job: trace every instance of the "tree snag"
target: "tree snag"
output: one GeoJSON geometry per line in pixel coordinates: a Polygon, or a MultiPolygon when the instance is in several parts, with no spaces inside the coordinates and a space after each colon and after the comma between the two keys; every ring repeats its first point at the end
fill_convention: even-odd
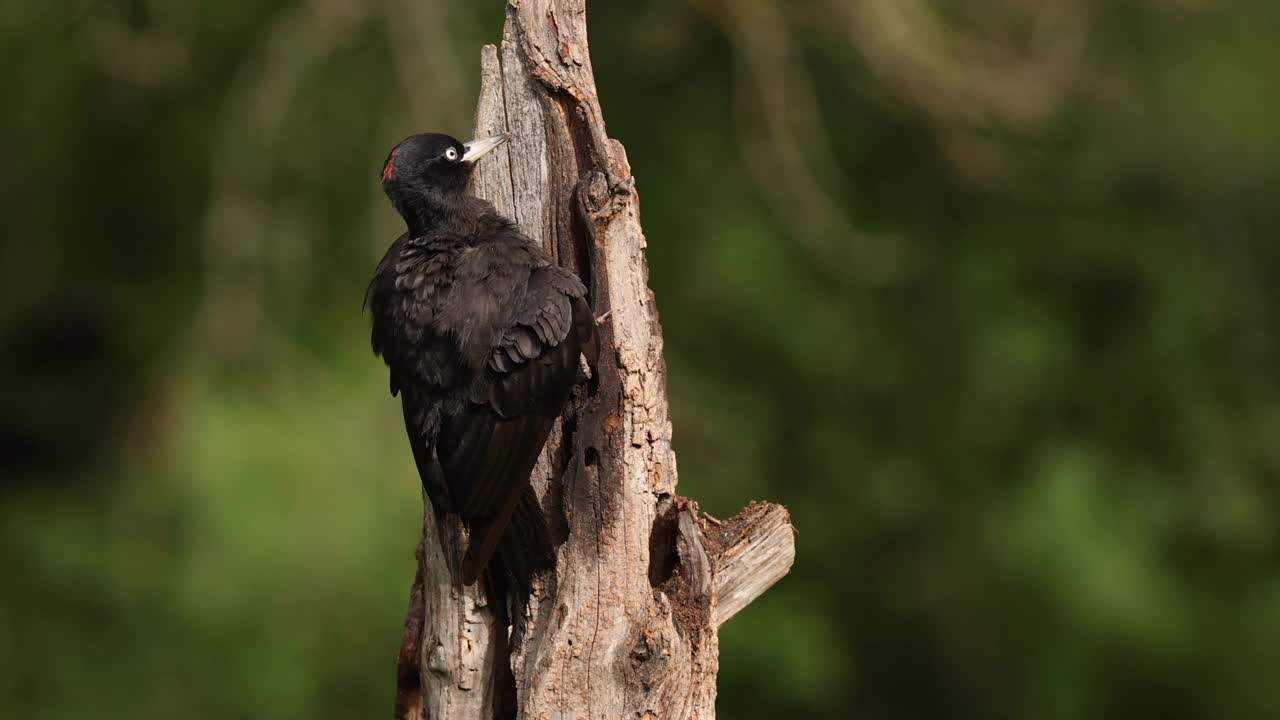
{"type": "Polygon", "coordinates": [[[509,0],[500,59],[493,45],[481,50],[482,78],[475,137],[509,132],[513,139],[477,167],[473,188],[583,280],[600,323],[601,356],[595,375],[580,382],[549,440],[532,480],[558,547],[555,569],[534,577],[527,595],[489,599],[482,583],[466,588],[456,578],[468,540],[456,518],[437,516],[424,494],[423,534],[400,653],[396,713],[399,719],[544,718],[713,718],[718,657],[717,627],[787,573],[794,559],[793,532],[785,508],[757,502],[726,522],[701,514],[694,502],[676,495],[676,469],[666,395],[661,329],[648,281],[637,195],[623,146],[607,137],[595,87],[586,38],[585,0],[509,0]]]}

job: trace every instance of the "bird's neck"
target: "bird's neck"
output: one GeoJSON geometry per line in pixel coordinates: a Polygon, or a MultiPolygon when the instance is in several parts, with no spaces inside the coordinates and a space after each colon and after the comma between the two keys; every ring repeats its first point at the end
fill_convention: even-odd
{"type": "Polygon", "coordinates": [[[459,193],[446,193],[430,190],[424,192],[397,194],[390,199],[407,224],[410,237],[417,238],[450,226],[462,220],[468,206],[466,195],[459,193]]]}

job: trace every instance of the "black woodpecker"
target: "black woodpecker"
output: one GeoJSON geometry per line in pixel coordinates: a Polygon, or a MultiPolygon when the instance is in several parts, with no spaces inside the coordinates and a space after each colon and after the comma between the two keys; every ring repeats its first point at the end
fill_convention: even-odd
{"type": "Polygon", "coordinates": [[[401,397],[405,427],[421,480],[437,512],[457,514],[470,530],[470,543],[462,564],[462,582],[473,584],[497,550],[508,568],[550,562],[550,546],[544,521],[529,483],[531,471],[576,379],[581,354],[594,366],[597,352],[595,323],[583,283],[571,272],[561,267],[489,203],[466,192],[475,162],[508,138],[504,135],[464,143],[443,134],[419,134],[406,138],[390,151],[381,174],[383,190],[408,226],[379,262],[365,297],[372,317],[372,348],[390,368],[390,392],[401,397]]]}

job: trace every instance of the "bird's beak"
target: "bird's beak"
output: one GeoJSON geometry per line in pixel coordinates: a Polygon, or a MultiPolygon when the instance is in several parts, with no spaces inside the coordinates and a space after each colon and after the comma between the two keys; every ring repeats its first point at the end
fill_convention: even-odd
{"type": "Polygon", "coordinates": [[[505,133],[486,138],[473,140],[464,144],[464,153],[461,159],[466,162],[474,162],[509,139],[509,135],[505,133]]]}

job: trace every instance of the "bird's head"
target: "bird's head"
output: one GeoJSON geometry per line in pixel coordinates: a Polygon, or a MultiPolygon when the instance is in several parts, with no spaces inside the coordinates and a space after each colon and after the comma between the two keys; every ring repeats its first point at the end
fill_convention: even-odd
{"type": "Polygon", "coordinates": [[[383,189],[392,203],[409,224],[412,232],[417,226],[431,219],[431,215],[447,212],[460,204],[477,160],[507,140],[506,134],[464,142],[444,134],[424,133],[410,136],[395,146],[388,155],[381,174],[383,189]]]}

